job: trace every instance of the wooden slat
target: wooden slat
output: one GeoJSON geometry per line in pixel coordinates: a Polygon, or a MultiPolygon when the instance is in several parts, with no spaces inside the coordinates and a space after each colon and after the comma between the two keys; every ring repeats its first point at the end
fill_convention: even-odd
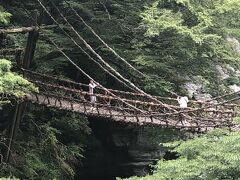
{"type": "Polygon", "coordinates": [[[45,26],[41,26],[40,28],[36,26],[24,27],[14,27],[10,28],[12,27],[1,29],[0,28],[0,33],[8,33],[6,34],[13,33],[26,33],[31,32],[35,30],[37,31],[38,30],[41,28],[42,29],[47,29],[57,27],[56,25],[43,25],[45,26]]]}
{"type": "Polygon", "coordinates": [[[32,27],[27,27],[15,28],[1,29],[0,28],[0,33],[25,33],[30,32],[34,30],[39,30],[39,28],[34,26],[30,26],[32,27]]]}
{"type": "Polygon", "coordinates": [[[0,49],[0,54],[9,54],[16,53],[18,51],[22,51],[25,49],[23,48],[10,49],[12,48],[8,49],[0,49]]]}

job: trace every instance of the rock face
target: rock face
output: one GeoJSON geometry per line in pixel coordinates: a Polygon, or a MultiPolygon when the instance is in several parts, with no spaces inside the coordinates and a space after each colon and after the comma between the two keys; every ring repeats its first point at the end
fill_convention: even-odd
{"type": "MultiPolygon", "coordinates": [[[[221,87],[223,91],[231,91],[236,92],[240,90],[240,79],[239,81],[240,75],[240,70],[233,67],[229,64],[216,64],[212,66],[215,70],[217,74],[216,79],[218,79],[219,82],[220,80],[221,87]]],[[[194,97],[197,100],[206,101],[204,100],[209,100],[211,99],[211,95],[209,94],[207,89],[206,86],[209,82],[207,80],[200,76],[194,76],[190,77],[188,76],[184,78],[187,82],[182,86],[182,89],[185,90],[187,96],[190,98],[194,97]]],[[[228,37],[226,40],[230,43],[235,51],[235,52],[240,53],[240,43],[237,38],[232,37],[228,37]]]]}
{"type": "Polygon", "coordinates": [[[225,69],[221,66],[220,65],[216,65],[216,69],[219,75],[218,78],[222,80],[223,80],[229,77],[229,75],[227,73],[226,69],[225,69]]]}
{"type": "Polygon", "coordinates": [[[161,128],[147,127],[134,126],[125,124],[120,124],[116,122],[111,122],[104,120],[95,119],[90,121],[90,126],[93,132],[92,137],[89,141],[86,149],[85,156],[82,167],[79,167],[79,172],[76,176],[76,179],[102,179],[106,180],[115,179],[115,177],[143,176],[150,173],[151,167],[148,165],[154,164],[156,160],[161,159],[165,154],[165,150],[158,143],[165,142],[175,139],[181,135],[180,131],[161,128]]]}
{"type": "Polygon", "coordinates": [[[186,89],[187,93],[187,96],[191,98],[195,95],[193,94],[197,94],[195,93],[197,92],[201,89],[203,85],[199,83],[189,82],[187,82],[186,84],[185,82],[184,89],[186,89]]]}
{"type": "Polygon", "coordinates": [[[228,37],[227,40],[228,42],[232,43],[235,50],[235,51],[240,53],[240,43],[236,38],[232,37],[228,37]]]}
{"type": "Polygon", "coordinates": [[[233,92],[237,92],[240,91],[240,86],[237,86],[235,83],[234,85],[230,85],[229,87],[233,92]]]}
{"type": "Polygon", "coordinates": [[[194,97],[197,101],[201,101],[204,102],[210,100],[211,100],[212,96],[210,94],[204,93],[206,94],[195,94],[194,97]]]}
{"type": "Polygon", "coordinates": [[[186,93],[187,93],[186,95],[190,98],[195,98],[196,100],[201,99],[199,100],[204,100],[206,97],[206,100],[209,100],[210,94],[206,94],[204,93],[206,88],[206,86],[209,82],[202,77],[200,76],[194,76],[191,78],[187,77],[188,82],[185,83],[182,88],[185,89],[186,93]]]}

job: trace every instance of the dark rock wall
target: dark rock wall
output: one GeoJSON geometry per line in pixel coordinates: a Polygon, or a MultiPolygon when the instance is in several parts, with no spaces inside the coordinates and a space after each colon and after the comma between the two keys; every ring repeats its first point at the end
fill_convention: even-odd
{"type": "Polygon", "coordinates": [[[129,177],[134,175],[141,176],[151,173],[151,167],[148,165],[154,164],[157,160],[162,158],[165,154],[166,150],[158,144],[176,139],[184,135],[177,130],[173,130],[159,127],[147,127],[137,126],[108,121],[101,119],[89,119],[92,130],[92,135],[88,142],[84,156],[83,164],[79,165],[77,174],[76,175],[76,179],[84,179],[88,180],[101,179],[108,180],[115,179],[115,177],[129,177]]]}

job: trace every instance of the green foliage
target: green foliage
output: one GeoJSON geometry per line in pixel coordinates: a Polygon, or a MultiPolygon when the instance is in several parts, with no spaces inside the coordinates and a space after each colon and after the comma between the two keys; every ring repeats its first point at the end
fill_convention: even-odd
{"type": "MultiPolygon", "coordinates": [[[[161,8],[163,9],[159,9],[159,1],[157,1],[150,7],[146,9],[146,10],[141,16],[143,20],[142,25],[146,26],[147,30],[145,34],[147,36],[157,36],[161,33],[165,31],[174,31],[178,33],[180,35],[184,37],[190,37],[194,42],[198,43],[202,43],[205,41],[210,40],[214,38],[219,38],[219,36],[212,34],[205,34],[201,32],[207,27],[192,27],[190,28],[186,25],[184,25],[184,18],[183,13],[179,12],[181,11],[175,12],[172,10],[161,8]]],[[[205,22],[207,22],[206,18],[205,20],[204,18],[205,22]]],[[[204,24],[208,24],[210,23],[206,23],[204,24]]]]}
{"type": "MultiPolygon", "coordinates": [[[[142,71],[149,76],[144,79],[133,76],[133,72],[127,71],[123,64],[106,49],[82,24],[62,0],[55,0],[63,13],[81,34],[105,60],[115,67],[128,78],[150,93],[164,95],[170,90],[179,91],[182,84],[193,77],[199,77],[211,93],[217,94],[225,89],[225,85],[237,82],[237,79],[230,79],[225,82],[217,81],[214,63],[231,63],[239,67],[239,54],[233,51],[232,46],[224,39],[228,36],[240,37],[239,24],[239,0],[145,0],[133,1],[111,0],[104,1],[94,0],[69,0],[70,3],[99,35],[122,56],[142,71]]],[[[43,109],[37,107],[25,116],[17,142],[16,153],[23,162],[19,161],[12,167],[11,172],[21,179],[33,179],[41,177],[45,179],[65,179],[72,178],[74,174],[73,162],[81,160],[87,135],[90,133],[86,119],[78,115],[69,113],[43,109]]],[[[141,179],[165,179],[165,176],[186,179],[205,178],[214,179],[213,174],[217,174],[225,179],[230,178],[230,171],[239,173],[234,161],[226,164],[228,153],[222,148],[224,139],[233,142],[235,134],[223,134],[204,137],[183,143],[179,146],[179,142],[170,146],[177,147],[174,151],[182,155],[177,161],[161,161],[155,174],[141,179]],[[207,164],[208,169],[204,169],[203,164],[207,164]],[[210,141],[217,137],[218,141],[210,141]]],[[[35,52],[34,67],[37,71],[78,80],[82,82],[87,81],[82,74],[78,74],[76,70],[55,48],[41,33],[35,52]]],[[[81,52],[74,45],[58,28],[43,31],[52,39],[82,68],[93,77],[100,82],[111,88],[122,88],[111,80],[81,52]]],[[[36,88],[19,76],[10,72],[10,63],[1,60],[0,71],[0,93],[4,92],[17,97],[22,97],[36,88]]],[[[22,1],[8,1],[8,10],[14,17],[14,25],[27,25],[32,24],[31,20],[24,10],[22,1]]],[[[10,35],[9,47],[24,47],[27,39],[25,35],[10,35]]],[[[41,11],[38,2],[27,0],[24,2],[32,15],[39,15],[41,11]]],[[[60,17],[49,2],[47,7],[65,30],[70,32],[69,28],[60,17]]],[[[0,22],[5,24],[9,22],[10,15],[0,8],[0,22]]],[[[155,146],[160,132],[150,130],[146,132],[150,135],[155,146]]],[[[51,19],[45,15],[42,24],[52,24],[51,19]]],[[[161,141],[168,139],[170,135],[164,132],[161,141]]],[[[237,152],[235,156],[230,149],[226,148],[232,157],[236,159],[237,152]]],[[[234,147],[234,143],[228,145],[234,147]]],[[[76,40],[74,34],[70,33],[76,40]]]]}
{"type": "Polygon", "coordinates": [[[2,6],[0,6],[0,25],[5,25],[9,23],[10,19],[10,18],[12,15],[10,13],[6,12],[2,6]]]}
{"type": "MultiPolygon", "coordinates": [[[[35,91],[36,93],[37,89],[33,84],[29,82],[19,75],[10,71],[11,67],[11,62],[5,59],[0,59],[0,94],[4,94],[9,96],[9,97],[13,96],[17,98],[21,98],[28,94],[29,93],[35,91]]],[[[0,98],[0,102],[1,104],[1,100],[0,98]]]]}
{"type": "MultiPolygon", "coordinates": [[[[226,130],[216,130],[205,135],[189,140],[181,143],[171,151],[178,153],[180,157],[175,160],[163,160],[159,161],[157,165],[153,175],[142,178],[138,178],[143,180],[160,179],[182,179],[186,180],[193,179],[237,179],[240,175],[239,162],[240,164],[240,155],[239,151],[240,145],[240,132],[229,132],[226,130]]],[[[137,178],[129,178],[132,179],[139,179],[137,178]]]]}
{"type": "Polygon", "coordinates": [[[91,132],[89,128],[87,119],[77,114],[65,112],[61,112],[50,109],[40,109],[37,107],[31,105],[24,117],[23,122],[20,126],[20,131],[17,137],[15,151],[14,149],[15,162],[8,165],[5,169],[5,171],[0,172],[0,175],[13,175],[22,179],[35,179],[40,177],[43,179],[73,179],[75,172],[75,166],[81,164],[82,155],[85,142],[87,141],[87,137],[91,132]]]}
{"type": "Polygon", "coordinates": [[[232,76],[230,77],[229,77],[224,80],[227,85],[235,85],[233,84],[239,85],[240,83],[239,78],[237,77],[232,76]]]}
{"type": "MultiPolygon", "coordinates": [[[[222,63],[237,64],[240,58],[231,48],[225,37],[231,34],[229,29],[236,30],[239,25],[240,21],[235,17],[239,17],[239,4],[232,1],[214,1],[206,0],[202,1],[186,0],[157,0],[149,6],[146,6],[145,10],[139,15],[142,18],[136,38],[132,41],[134,49],[138,52],[135,62],[141,66],[144,72],[165,82],[160,84],[155,79],[147,84],[153,86],[161,85],[161,91],[174,89],[179,90],[179,86],[186,77],[201,76],[215,86],[219,86],[224,83],[216,83],[216,70],[214,64],[218,62],[222,63]],[[230,20],[234,15],[234,21],[230,20]]],[[[212,88],[217,89],[217,87],[212,88]]]]}
{"type": "Polygon", "coordinates": [[[234,123],[239,124],[240,124],[240,117],[238,116],[234,118],[234,123]]]}

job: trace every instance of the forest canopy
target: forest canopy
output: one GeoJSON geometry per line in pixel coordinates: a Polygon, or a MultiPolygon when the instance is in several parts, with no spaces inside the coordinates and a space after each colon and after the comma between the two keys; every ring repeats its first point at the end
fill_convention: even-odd
{"type": "Polygon", "coordinates": [[[0,4],[0,25],[5,25],[9,23],[10,22],[10,18],[12,15],[4,10],[4,9],[0,4]]]}
{"type": "Polygon", "coordinates": [[[5,59],[0,59],[0,94],[5,95],[4,99],[0,98],[0,105],[7,103],[12,98],[23,98],[23,97],[31,92],[37,92],[37,88],[31,83],[29,82],[19,75],[18,75],[15,73],[11,72],[11,66],[12,68],[11,62],[5,59]],[[7,97],[8,95],[9,99],[5,97],[7,97]]]}
{"type": "Polygon", "coordinates": [[[185,179],[226,179],[232,180],[237,179],[240,175],[239,162],[240,164],[240,155],[238,150],[240,147],[240,132],[230,132],[226,130],[216,130],[200,137],[197,137],[191,140],[179,142],[176,142],[165,144],[165,146],[173,148],[171,152],[177,153],[178,158],[174,160],[162,160],[158,162],[152,176],[151,175],[141,178],[137,177],[129,179],[133,180],[138,179],[142,180],[161,179],[161,180],[168,179],[174,179],[178,180],[185,179]]]}
{"type": "MultiPolygon", "coordinates": [[[[240,50],[238,45],[240,38],[240,0],[140,0],[136,1],[118,0],[67,0],[68,4],[63,0],[41,1],[46,8],[59,24],[60,29],[50,16],[42,8],[37,1],[28,0],[20,1],[13,1],[3,0],[0,10],[0,26],[4,27],[11,26],[21,27],[33,26],[37,23],[47,28],[40,31],[30,69],[37,72],[85,84],[89,84],[89,78],[85,76],[65,58],[60,51],[66,53],[77,66],[81,68],[98,82],[108,88],[128,91],[129,89],[105,71],[74,44],[72,39],[76,40],[83,49],[96,58],[72,30],[68,23],[63,19],[56,8],[57,7],[75,29],[103,59],[125,78],[151,95],[173,96],[180,94],[187,94],[185,84],[189,82],[195,85],[201,85],[198,93],[207,93],[215,97],[229,91],[229,85],[240,85],[239,75],[240,50]],[[69,4],[75,9],[92,29],[111,47],[122,57],[144,75],[139,77],[134,70],[130,69],[101,42],[69,8],[69,4]],[[224,75],[229,77],[223,80],[216,66],[221,66],[224,75]],[[53,40],[59,48],[58,50],[49,39],[53,40]],[[61,29],[66,31],[70,39],[61,29]]],[[[0,171],[0,175],[7,177],[12,174],[21,179],[35,179],[40,177],[44,179],[72,179],[77,175],[79,166],[83,166],[85,152],[91,148],[97,153],[99,146],[103,149],[104,153],[108,152],[98,137],[94,137],[89,122],[91,118],[76,113],[39,106],[29,103],[26,106],[26,112],[22,113],[23,119],[19,125],[19,133],[15,140],[14,155],[16,162],[11,162],[0,171]]],[[[226,130],[218,130],[189,140],[159,145],[163,147],[176,156],[174,160],[160,160],[153,168],[153,174],[140,178],[135,176],[131,179],[237,179],[240,175],[239,166],[239,132],[230,132],[226,130]]],[[[32,92],[37,92],[38,88],[11,70],[15,60],[12,56],[8,58],[0,58],[0,94],[6,94],[9,99],[0,99],[0,105],[8,103],[11,98],[20,99],[32,92]]],[[[25,48],[27,44],[28,34],[0,34],[4,41],[0,46],[6,48],[25,48]]],[[[137,143],[136,133],[141,135],[143,128],[133,127],[129,142],[137,143]]],[[[9,128],[12,117],[6,118],[6,114],[11,115],[10,107],[2,115],[5,119],[4,123],[0,122],[4,129],[9,128]]],[[[115,144],[122,143],[125,147],[115,147],[116,152],[128,149],[128,143],[121,139],[115,144]]],[[[94,130],[99,131],[101,135],[110,132],[97,126],[94,130]]],[[[111,135],[106,138],[102,138],[107,145],[116,143],[110,141],[111,135]]],[[[158,144],[159,140],[157,135],[151,144],[158,144]]],[[[162,138],[169,135],[163,133],[162,138]]],[[[126,131],[130,127],[124,126],[126,131]]],[[[101,168],[104,163],[100,161],[101,168]]],[[[151,132],[154,137],[155,132],[151,132]]],[[[87,87],[84,91],[88,91],[87,87]]],[[[108,130],[112,133],[112,129],[108,130]]]]}

